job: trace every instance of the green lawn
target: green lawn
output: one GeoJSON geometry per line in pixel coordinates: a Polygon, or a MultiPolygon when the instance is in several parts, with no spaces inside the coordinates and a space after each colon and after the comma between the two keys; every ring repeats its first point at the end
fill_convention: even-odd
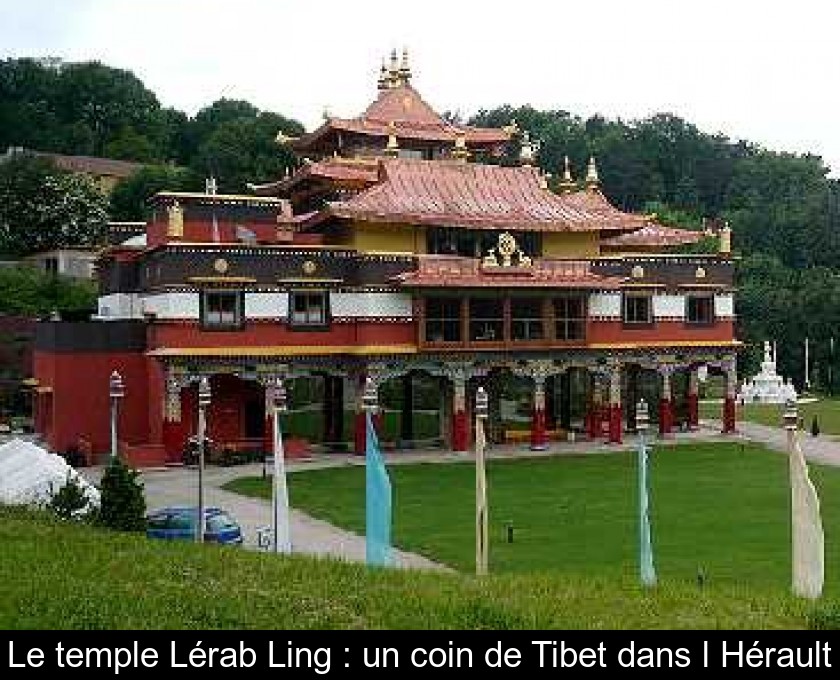
{"type": "MultiPolygon", "coordinates": [[[[812,421],[816,415],[821,433],[840,435],[840,400],[834,399],[821,399],[815,402],[799,404],[798,408],[800,418],[803,424],[803,429],[810,432],[812,421]]],[[[737,406],[737,419],[753,422],[776,427],[782,427],[782,419],[783,405],[775,404],[746,404],[737,406]]],[[[700,407],[701,418],[721,419],[721,404],[702,403],[700,407]]]]}
{"type": "MultiPolygon", "coordinates": [[[[694,583],[701,568],[709,582],[763,584],[772,588],[787,589],[790,573],[787,462],[783,455],[755,446],[734,443],[668,446],[652,453],[652,525],[658,574],[673,582],[694,583]]],[[[637,503],[635,454],[617,453],[499,461],[490,461],[488,469],[491,551],[491,570],[496,573],[556,572],[612,578],[631,578],[636,574],[637,503]],[[505,542],[505,523],[511,521],[514,527],[514,542],[505,542]]],[[[390,468],[394,493],[394,542],[399,545],[468,572],[474,568],[474,469],[471,463],[395,465],[390,468]]],[[[319,517],[363,534],[364,530],[364,469],[360,466],[301,472],[289,475],[291,504],[319,517]]],[[[813,466],[812,476],[821,494],[827,553],[827,592],[840,594],[840,544],[835,539],[840,529],[840,470],[813,466]]],[[[245,493],[269,496],[268,481],[251,478],[232,481],[228,488],[245,493]]]]}
{"type": "Polygon", "coordinates": [[[840,626],[840,605],[835,599],[814,604],[760,588],[744,589],[712,581],[704,588],[667,581],[652,590],[641,590],[634,579],[583,578],[564,574],[476,576],[372,569],[357,565],[298,557],[281,557],[231,548],[154,540],[53,520],[46,516],[0,508],[0,628],[102,630],[125,629],[370,629],[550,629],[594,628],[605,629],[754,629],[840,626]]]}

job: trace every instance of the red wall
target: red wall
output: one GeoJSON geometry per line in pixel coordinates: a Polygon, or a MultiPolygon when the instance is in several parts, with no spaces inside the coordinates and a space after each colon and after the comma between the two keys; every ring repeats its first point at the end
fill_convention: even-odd
{"type": "Polygon", "coordinates": [[[79,444],[80,437],[89,440],[94,454],[104,454],[110,450],[110,414],[109,379],[112,371],[117,370],[122,376],[127,395],[120,401],[118,428],[120,442],[131,445],[160,443],[160,422],[163,407],[160,394],[150,388],[150,369],[159,370],[141,353],[53,353],[35,352],[35,375],[42,387],[50,387],[51,406],[42,425],[47,443],[52,450],[61,452],[79,444]]]}
{"type": "Polygon", "coordinates": [[[588,321],[587,326],[587,343],[631,343],[640,342],[653,344],[664,341],[732,341],[735,336],[733,320],[724,318],[709,326],[686,325],[683,321],[657,321],[652,325],[639,327],[625,326],[621,320],[609,321],[588,321]]]}
{"type": "Polygon", "coordinates": [[[369,322],[347,323],[333,323],[327,331],[293,331],[281,322],[251,322],[243,330],[231,331],[202,331],[198,323],[156,323],[151,336],[152,347],[209,347],[224,346],[243,347],[270,346],[331,345],[335,346],[416,344],[416,332],[414,323],[375,323],[369,322]]]}

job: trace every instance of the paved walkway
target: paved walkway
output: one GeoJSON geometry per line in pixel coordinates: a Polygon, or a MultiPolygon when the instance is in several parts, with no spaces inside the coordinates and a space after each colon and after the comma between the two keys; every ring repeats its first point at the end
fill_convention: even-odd
{"type": "MultiPolygon", "coordinates": [[[[211,466],[207,468],[205,476],[206,505],[228,509],[242,526],[246,548],[257,549],[257,530],[271,525],[270,503],[266,500],[247,497],[220,488],[229,481],[244,476],[260,476],[265,473],[261,463],[226,468],[211,466]]],[[[291,533],[294,552],[353,561],[365,561],[365,538],[297,510],[291,509],[291,533]]],[[[197,497],[197,474],[195,468],[176,468],[144,469],[142,476],[146,491],[147,505],[151,509],[168,505],[194,505],[197,497]]],[[[672,438],[656,440],[656,446],[668,446],[690,441],[730,441],[734,438],[758,442],[778,451],[787,452],[785,430],[747,422],[738,422],[738,434],[720,435],[720,421],[702,421],[700,430],[692,432],[677,432],[672,438]]],[[[502,459],[564,455],[603,454],[632,449],[635,445],[635,437],[629,435],[621,445],[594,443],[590,441],[551,443],[545,451],[532,451],[520,445],[493,446],[488,449],[487,456],[491,459],[502,459]]],[[[387,465],[395,465],[428,462],[464,462],[473,460],[472,454],[461,454],[437,450],[411,450],[396,452],[383,452],[387,465]]],[[[803,449],[807,458],[820,463],[840,466],[840,439],[825,434],[815,438],[806,433],[800,433],[803,449]]],[[[317,454],[307,459],[287,461],[287,471],[347,466],[364,466],[364,456],[349,454],[317,454]]],[[[449,570],[445,566],[416,554],[394,550],[395,564],[402,568],[449,570]]],[[[82,471],[96,483],[102,469],[88,468],[82,471]]]]}

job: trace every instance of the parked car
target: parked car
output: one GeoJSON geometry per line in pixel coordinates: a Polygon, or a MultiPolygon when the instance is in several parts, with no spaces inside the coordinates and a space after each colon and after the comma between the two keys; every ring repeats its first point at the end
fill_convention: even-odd
{"type": "MultiPolygon", "coordinates": [[[[147,515],[147,537],[154,538],[195,540],[196,519],[198,511],[198,507],[167,507],[152,512],[147,515]]],[[[240,545],[243,540],[240,526],[229,513],[222,509],[214,507],[205,508],[205,542],[240,545]]]]}

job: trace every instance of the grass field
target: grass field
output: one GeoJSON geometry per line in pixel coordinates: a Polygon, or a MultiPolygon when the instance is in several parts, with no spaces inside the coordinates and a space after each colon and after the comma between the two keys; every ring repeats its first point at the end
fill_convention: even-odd
{"type": "MultiPolygon", "coordinates": [[[[789,496],[786,457],[757,446],[733,444],[682,445],[654,450],[651,461],[653,538],[658,573],[673,582],[694,583],[701,569],[709,583],[759,584],[784,591],[790,580],[789,496]]],[[[637,485],[634,453],[490,461],[488,468],[491,570],[496,573],[550,572],[613,578],[631,578],[636,574],[637,534],[637,485]],[[514,524],[514,541],[505,542],[505,522],[514,524]]],[[[474,468],[471,463],[396,465],[390,468],[394,493],[394,543],[467,572],[474,568],[474,468]]],[[[364,533],[364,470],[362,466],[299,472],[289,475],[290,499],[295,507],[359,533],[364,533]]],[[[812,466],[812,476],[821,494],[827,553],[827,592],[840,596],[840,469],[812,466]]],[[[251,478],[232,481],[227,488],[244,493],[269,496],[268,481],[251,478]]]]}
{"type": "Polygon", "coordinates": [[[561,629],[584,628],[619,629],[712,629],[823,628],[840,626],[840,607],[836,600],[814,604],[760,588],[747,590],[713,582],[702,588],[666,581],[655,589],[642,591],[633,579],[584,578],[561,574],[491,576],[484,579],[455,574],[415,573],[398,570],[368,570],[362,566],[300,557],[285,558],[233,548],[151,540],[142,536],[121,534],[0,508],[0,628],[101,630],[118,629],[354,629],[369,628],[432,629],[561,629]]]}
{"type": "MultiPolygon", "coordinates": [[[[817,401],[798,405],[799,415],[805,431],[810,432],[813,416],[817,417],[819,428],[822,433],[840,435],[840,400],[834,399],[821,399],[817,401]]],[[[773,404],[746,404],[737,406],[737,419],[777,427],[782,427],[782,417],[783,405],[773,404]]],[[[701,403],[700,408],[700,418],[721,419],[721,404],[701,403]]]]}

